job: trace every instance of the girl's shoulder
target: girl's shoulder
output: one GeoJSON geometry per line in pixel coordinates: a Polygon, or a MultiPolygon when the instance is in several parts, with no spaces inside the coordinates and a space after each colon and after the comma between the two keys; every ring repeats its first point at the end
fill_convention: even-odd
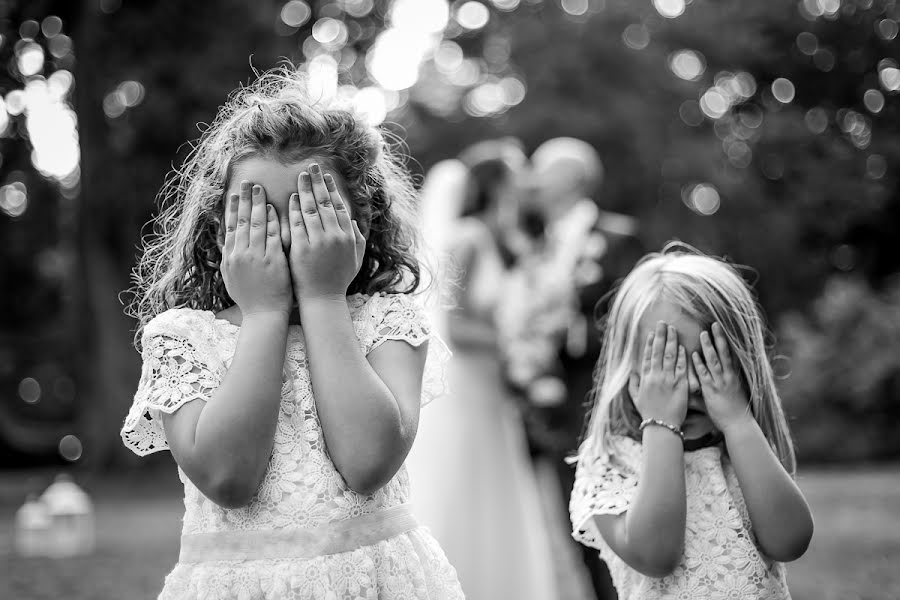
{"type": "Polygon", "coordinates": [[[211,332],[215,323],[218,319],[212,311],[181,307],[169,309],[157,315],[144,326],[142,339],[146,340],[150,338],[159,336],[192,339],[198,336],[204,336],[211,332]]]}

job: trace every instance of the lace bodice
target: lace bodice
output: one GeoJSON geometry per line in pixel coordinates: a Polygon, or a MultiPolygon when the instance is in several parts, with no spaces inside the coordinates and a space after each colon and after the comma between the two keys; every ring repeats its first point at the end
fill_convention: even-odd
{"type": "MultiPolygon", "coordinates": [[[[204,496],[179,468],[179,475],[185,487],[185,515],[183,529],[184,534],[229,530],[309,528],[408,502],[409,484],[405,468],[401,468],[391,481],[369,497],[350,490],[328,456],[313,396],[302,327],[290,326],[284,366],[280,409],[272,453],[264,479],[248,507],[225,510],[204,496]]],[[[215,317],[212,312],[187,309],[173,309],[159,315],[145,326],[142,345],[143,370],[135,398],[122,430],[124,444],[141,456],[168,448],[159,412],[172,413],[187,402],[198,398],[208,402],[231,363],[240,327],[215,317]]],[[[367,354],[386,340],[403,340],[417,346],[433,336],[420,307],[406,295],[350,296],[347,298],[360,347],[367,354]]],[[[446,349],[438,338],[430,340],[423,384],[423,402],[443,393],[442,372],[446,349]]]]}
{"type": "Polygon", "coordinates": [[[606,544],[595,525],[592,516],[602,514],[617,515],[627,511],[637,488],[642,449],[641,444],[631,438],[616,436],[610,441],[610,452],[591,460],[579,459],[570,507],[574,538],[584,544],[597,549],[608,566],[621,600],[677,599],[682,600],[726,599],[743,600],[761,599],[772,600],[790,599],[783,565],[763,556],[756,543],[749,516],[734,469],[719,447],[710,447],[685,453],[686,523],[684,550],[681,562],[672,574],[663,578],[648,577],[631,568],[606,544]]]}

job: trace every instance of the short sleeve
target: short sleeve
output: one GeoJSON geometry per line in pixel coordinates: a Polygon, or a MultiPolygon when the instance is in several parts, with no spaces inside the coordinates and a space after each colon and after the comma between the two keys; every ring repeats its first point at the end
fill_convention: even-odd
{"type": "Polygon", "coordinates": [[[186,403],[196,399],[207,401],[220,383],[225,369],[217,357],[212,337],[213,313],[184,309],[173,309],[161,314],[146,325],[142,337],[142,369],[137,391],[121,431],[121,435],[124,445],[140,456],[169,449],[159,413],[173,413],[186,403]]]}
{"type": "Polygon", "coordinates": [[[593,520],[594,516],[603,514],[618,515],[627,511],[632,500],[638,484],[637,471],[640,460],[640,444],[627,438],[621,438],[610,444],[612,453],[603,453],[595,457],[580,457],[577,464],[575,482],[569,506],[573,537],[576,541],[601,550],[601,537],[593,520]]]}
{"type": "Polygon", "coordinates": [[[436,332],[425,307],[417,298],[404,294],[378,294],[369,299],[363,312],[359,335],[367,355],[386,341],[393,340],[404,341],[416,347],[427,341],[428,345],[422,388],[422,405],[447,394],[447,387],[445,370],[451,354],[445,343],[436,332]]]}

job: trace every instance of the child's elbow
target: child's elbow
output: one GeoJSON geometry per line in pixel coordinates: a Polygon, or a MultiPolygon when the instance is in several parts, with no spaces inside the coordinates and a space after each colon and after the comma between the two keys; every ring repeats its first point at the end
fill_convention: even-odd
{"type": "Polygon", "coordinates": [[[635,565],[635,569],[648,577],[657,578],[663,578],[669,576],[674,572],[681,562],[681,554],[672,552],[670,553],[665,553],[647,557],[642,560],[639,565],[635,565]]]}
{"type": "Polygon", "coordinates": [[[352,491],[360,495],[367,496],[372,495],[388,483],[393,476],[394,472],[389,472],[385,469],[359,469],[347,470],[347,474],[342,474],[347,485],[352,491]]]}
{"type": "Polygon", "coordinates": [[[258,482],[250,481],[249,478],[233,476],[234,477],[223,477],[211,483],[207,486],[206,495],[214,502],[223,508],[230,509],[244,508],[250,504],[255,496],[258,488],[258,482]]]}
{"type": "Polygon", "coordinates": [[[765,552],[766,555],[773,560],[780,562],[791,562],[800,558],[805,554],[811,542],[814,530],[814,526],[811,517],[806,525],[799,528],[797,532],[787,540],[779,547],[773,548],[771,552],[765,552]]]}

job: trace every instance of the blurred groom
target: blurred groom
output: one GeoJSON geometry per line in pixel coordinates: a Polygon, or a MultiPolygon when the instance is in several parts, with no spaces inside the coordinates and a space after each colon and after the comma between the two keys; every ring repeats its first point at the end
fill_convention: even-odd
{"type": "MultiPolygon", "coordinates": [[[[547,301],[533,313],[540,316],[551,305],[556,309],[566,307],[565,317],[556,321],[562,325],[554,332],[548,330],[545,337],[552,345],[552,356],[542,373],[535,373],[528,382],[516,382],[525,395],[525,421],[532,453],[536,462],[551,465],[563,506],[567,508],[574,481],[574,466],[566,464],[564,459],[574,454],[580,441],[594,367],[600,353],[601,333],[597,326],[598,319],[605,315],[608,296],[614,285],[628,273],[644,252],[637,236],[637,221],[632,217],[602,210],[594,199],[604,176],[603,164],[594,148],[584,141],[566,136],[545,141],[532,154],[532,198],[523,209],[535,240],[534,253],[540,257],[540,266],[533,269],[534,298],[540,298],[543,290],[566,290],[555,301],[547,301]]],[[[595,550],[582,546],[566,536],[583,558],[598,599],[616,598],[605,565],[595,550]]]]}

